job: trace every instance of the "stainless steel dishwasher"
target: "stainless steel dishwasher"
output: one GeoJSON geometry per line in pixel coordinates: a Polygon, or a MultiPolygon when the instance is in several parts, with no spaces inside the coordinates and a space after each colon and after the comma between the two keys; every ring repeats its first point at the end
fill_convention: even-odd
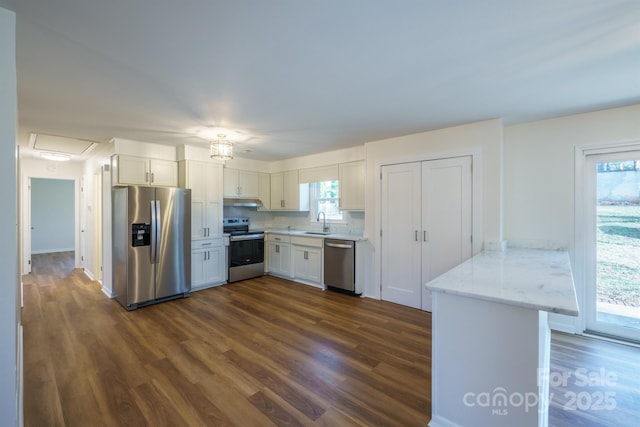
{"type": "Polygon", "coordinates": [[[348,240],[324,239],[324,282],[328,287],[352,293],[355,293],[355,242],[348,240]]]}

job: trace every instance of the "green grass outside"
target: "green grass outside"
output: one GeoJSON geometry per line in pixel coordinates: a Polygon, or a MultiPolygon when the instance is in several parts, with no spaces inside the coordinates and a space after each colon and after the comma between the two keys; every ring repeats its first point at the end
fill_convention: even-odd
{"type": "Polygon", "coordinates": [[[640,206],[634,205],[626,206],[597,206],[597,266],[598,300],[606,302],[638,307],[640,306],[640,206]]]}

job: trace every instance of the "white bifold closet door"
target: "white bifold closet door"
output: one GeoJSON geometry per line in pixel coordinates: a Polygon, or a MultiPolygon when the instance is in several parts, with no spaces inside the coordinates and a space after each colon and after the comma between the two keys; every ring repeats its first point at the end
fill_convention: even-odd
{"type": "Polygon", "coordinates": [[[382,229],[381,250],[381,295],[383,300],[431,311],[431,294],[423,287],[426,283],[472,256],[472,189],[471,156],[451,158],[392,165],[382,167],[381,224],[382,229]]]}

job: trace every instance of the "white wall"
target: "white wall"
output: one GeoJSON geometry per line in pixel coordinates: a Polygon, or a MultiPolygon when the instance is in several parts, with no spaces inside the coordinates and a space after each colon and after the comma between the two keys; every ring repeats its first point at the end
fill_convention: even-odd
{"type": "Polygon", "coordinates": [[[97,280],[101,277],[102,291],[108,296],[112,297],[111,260],[111,183],[110,160],[115,148],[112,143],[101,143],[94,150],[90,159],[85,162],[83,171],[84,193],[84,200],[80,208],[81,212],[81,222],[85,230],[82,237],[85,241],[84,245],[85,273],[91,278],[97,280]],[[98,255],[95,244],[97,240],[101,246],[102,255],[101,259],[97,259],[98,255]],[[101,212],[101,222],[96,224],[96,219],[100,218],[99,211],[101,212]]]}
{"type": "Polygon", "coordinates": [[[484,242],[485,246],[498,244],[503,240],[501,183],[502,167],[502,120],[491,120],[476,123],[367,143],[365,147],[366,157],[366,201],[365,234],[369,238],[371,254],[368,255],[370,264],[365,271],[372,276],[366,278],[365,295],[374,298],[380,298],[380,273],[379,269],[380,239],[380,174],[382,165],[394,164],[465,155],[472,155],[474,159],[474,173],[480,177],[474,184],[474,250],[478,251],[484,242]]]}
{"type": "Polygon", "coordinates": [[[16,129],[17,117],[15,27],[15,13],[0,8],[0,196],[4,202],[0,204],[0,254],[0,289],[2,293],[0,300],[0,426],[17,426],[21,404],[21,384],[20,371],[22,356],[20,336],[21,332],[20,317],[20,302],[18,270],[17,215],[16,129]]]}
{"type": "Polygon", "coordinates": [[[73,181],[67,180],[32,178],[31,183],[31,254],[70,251],[75,250],[75,190],[73,181]]]}
{"type": "MultiPolygon", "coordinates": [[[[640,141],[640,105],[633,106],[504,127],[504,148],[505,234],[507,241],[532,241],[544,246],[548,244],[568,247],[572,263],[575,269],[574,202],[575,193],[574,164],[574,149],[578,146],[636,141],[640,141]]],[[[584,285],[581,272],[574,272],[581,311],[584,306],[584,285]]],[[[575,319],[553,314],[550,319],[558,325],[562,323],[569,327],[581,328],[575,319]]]]}

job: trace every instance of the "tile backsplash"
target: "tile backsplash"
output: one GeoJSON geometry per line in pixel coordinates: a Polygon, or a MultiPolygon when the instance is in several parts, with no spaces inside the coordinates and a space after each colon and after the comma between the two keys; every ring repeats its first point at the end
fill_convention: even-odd
{"type": "MultiPolygon", "coordinates": [[[[268,211],[260,211],[255,208],[245,207],[232,207],[224,206],[224,217],[248,217],[250,221],[250,225],[252,229],[286,229],[289,227],[294,230],[322,231],[322,220],[318,223],[315,217],[311,218],[311,212],[290,212],[268,211]]],[[[345,221],[340,223],[327,223],[331,232],[363,235],[364,228],[364,212],[344,212],[345,221]]]]}

